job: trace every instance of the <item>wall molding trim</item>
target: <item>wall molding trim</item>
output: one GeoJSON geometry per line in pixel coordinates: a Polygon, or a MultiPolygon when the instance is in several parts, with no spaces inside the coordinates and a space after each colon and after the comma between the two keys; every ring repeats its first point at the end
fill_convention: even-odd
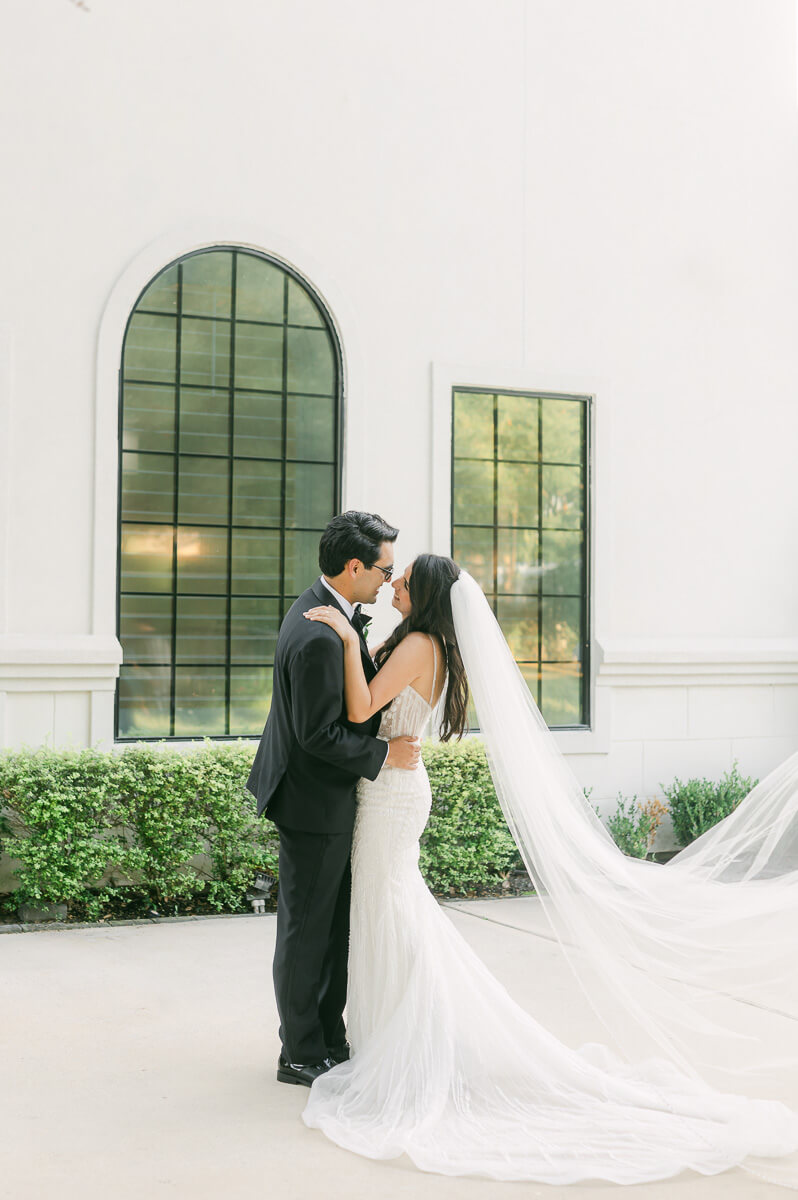
{"type": "Polygon", "coordinates": [[[798,680],[798,638],[602,638],[597,657],[596,687],[638,687],[797,684],[798,680]]]}
{"type": "Polygon", "coordinates": [[[0,636],[0,692],[31,692],[74,691],[82,692],[113,691],[122,659],[122,648],[115,636],[75,635],[36,636],[7,634],[0,636]]]}

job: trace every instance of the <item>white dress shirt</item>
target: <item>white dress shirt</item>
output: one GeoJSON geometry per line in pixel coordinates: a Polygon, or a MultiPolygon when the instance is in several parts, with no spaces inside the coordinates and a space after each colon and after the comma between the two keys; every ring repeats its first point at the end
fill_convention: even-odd
{"type": "Polygon", "coordinates": [[[355,606],[333,588],[331,584],[321,575],[320,580],[324,586],[333,596],[337,601],[350,621],[354,613],[355,606]]]}
{"type": "MultiPolygon", "coordinates": [[[[354,606],[344,597],[337,592],[325,578],[321,575],[320,580],[323,585],[338,602],[350,621],[354,613],[354,606]]],[[[390,743],[386,741],[386,749],[385,760],[383,760],[383,766],[390,750],[390,743]]]]}

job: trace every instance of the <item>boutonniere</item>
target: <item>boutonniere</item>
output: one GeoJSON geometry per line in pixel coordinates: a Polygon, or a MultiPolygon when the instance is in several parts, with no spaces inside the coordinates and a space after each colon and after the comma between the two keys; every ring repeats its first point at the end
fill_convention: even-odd
{"type": "Polygon", "coordinates": [[[365,639],[367,633],[368,627],[371,623],[371,617],[361,611],[353,616],[352,623],[361,636],[365,639]]]}

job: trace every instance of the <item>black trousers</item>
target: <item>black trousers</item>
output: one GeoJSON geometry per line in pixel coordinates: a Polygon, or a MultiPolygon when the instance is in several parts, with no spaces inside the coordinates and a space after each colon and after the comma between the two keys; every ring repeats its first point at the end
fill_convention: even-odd
{"type": "Polygon", "coordinates": [[[314,1063],[323,1060],[329,1049],[345,1043],[346,1035],[343,1013],[346,999],[351,881],[351,832],[328,834],[302,832],[279,827],[279,870],[276,944],[273,971],[283,1053],[290,1063],[314,1063]]]}

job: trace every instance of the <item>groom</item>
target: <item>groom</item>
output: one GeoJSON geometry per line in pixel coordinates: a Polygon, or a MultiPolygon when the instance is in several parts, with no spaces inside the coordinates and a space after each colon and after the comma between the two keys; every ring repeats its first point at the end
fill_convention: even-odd
{"type": "Polygon", "coordinates": [[[276,647],[271,708],[246,787],[257,797],[257,813],[271,818],[279,829],[279,866],[277,934],[273,971],[282,1045],[277,1074],[279,1081],[310,1086],[315,1078],[349,1056],[343,1014],[346,997],[350,893],[350,855],[358,778],[375,779],[383,765],[410,770],[416,766],[420,754],[417,740],[401,736],[389,742],[378,740],[379,713],[360,726],[345,720],[343,642],[327,624],[304,620],[304,612],[321,604],[339,607],[360,633],[363,667],[369,681],[377,674],[365,643],[360,605],[375,603],[379,589],[393,572],[393,544],[399,532],[375,514],[349,511],[333,518],[322,535],[319,547],[320,578],[293,603],[281,626],[276,647]]]}

